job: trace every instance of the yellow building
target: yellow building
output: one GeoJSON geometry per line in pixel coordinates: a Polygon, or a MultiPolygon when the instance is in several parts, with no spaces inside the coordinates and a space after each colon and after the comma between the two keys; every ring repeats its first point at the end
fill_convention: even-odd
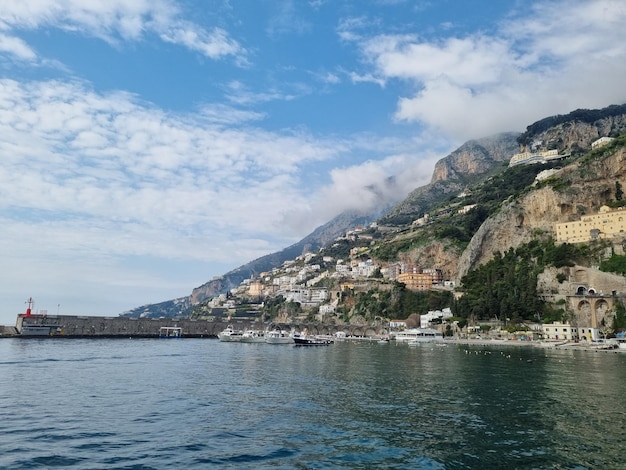
{"type": "Polygon", "coordinates": [[[626,235],[626,210],[622,208],[613,210],[606,206],[602,206],[597,214],[586,215],[581,217],[580,221],[558,223],[555,225],[556,235],[556,241],[563,243],[580,243],[587,242],[594,239],[608,239],[613,238],[619,235],[626,235]]]}
{"type": "Polygon", "coordinates": [[[414,290],[428,290],[432,288],[433,280],[433,275],[425,273],[420,273],[406,272],[398,275],[397,281],[405,284],[407,289],[414,290]]]}

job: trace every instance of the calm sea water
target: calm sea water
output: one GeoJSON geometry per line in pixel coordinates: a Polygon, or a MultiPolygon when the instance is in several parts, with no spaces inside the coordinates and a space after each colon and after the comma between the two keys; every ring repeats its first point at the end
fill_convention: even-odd
{"type": "Polygon", "coordinates": [[[0,341],[0,467],[12,469],[53,468],[85,469],[246,468],[303,469],[343,468],[430,469],[493,468],[574,469],[626,468],[626,354],[449,345],[445,347],[341,343],[325,347],[302,348],[282,345],[220,343],[209,339],[160,340],[4,339],[0,341]]]}

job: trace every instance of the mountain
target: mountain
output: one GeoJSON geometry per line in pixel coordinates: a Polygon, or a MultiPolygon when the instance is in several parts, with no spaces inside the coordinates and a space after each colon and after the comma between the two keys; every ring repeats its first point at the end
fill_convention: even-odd
{"type": "Polygon", "coordinates": [[[517,140],[520,134],[509,132],[485,138],[468,141],[449,155],[436,163],[430,184],[417,188],[409,194],[405,200],[399,204],[380,220],[381,224],[390,225],[401,225],[409,223],[427,213],[450,197],[460,193],[469,185],[489,175],[498,170],[503,171],[506,167],[501,164],[509,161],[512,155],[518,151],[519,147],[517,140]]]}
{"type": "Polygon", "coordinates": [[[282,265],[285,261],[292,260],[303,253],[318,250],[349,230],[353,229],[357,226],[365,226],[376,220],[388,209],[382,208],[371,214],[367,214],[351,211],[344,212],[318,228],[298,242],[278,252],[272,253],[261,257],[213,279],[198,287],[194,288],[189,296],[154,304],[145,305],[123,312],[121,316],[133,318],[137,317],[144,318],[175,317],[186,316],[194,305],[220,294],[228,292],[245,280],[282,265]]]}
{"type": "MultiPolygon", "coordinates": [[[[578,171],[579,160],[589,153],[592,142],[603,136],[618,136],[626,133],[626,106],[610,106],[600,110],[577,110],[566,115],[543,119],[528,126],[523,134],[500,135],[504,143],[499,159],[488,160],[480,140],[469,142],[438,163],[431,183],[414,191],[381,220],[404,227],[429,212],[431,216],[428,223],[419,229],[414,227],[408,233],[401,231],[389,238],[376,253],[384,252],[383,260],[408,259],[422,267],[440,269],[448,279],[455,279],[458,284],[464,275],[493,259],[494,253],[504,253],[534,239],[537,233],[552,233],[554,223],[562,218],[560,211],[568,213],[577,207],[588,212],[599,209],[599,199],[606,200],[614,189],[615,181],[609,181],[605,172],[601,184],[584,183],[578,195],[586,195],[581,203],[574,203],[560,194],[550,197],[543,192],[532,190],[536,175],[543,170],[572,166],[564,175],[571,175],[578,171]],[[508,167],[508,161],[515,152],[539,150],[556,150],[562,155],[571,155],[567,159],[550,164],[508,167]],[[583,189],[585,184],[595,187],[596,194],[590,194],[583,189]],[[462,209],[477,203],[476,209],[464,214],[462,209]],[[474,158],[492,165],[470,164],[474,158]]],[[[620,172],[615,168],[615,180],[621,180],[620,172]]]]}
{"type": "MultiPolygon", "coordinates": [[[[582,162],[578,160],[562,169],[554,176],[567,190],[554,191],[554,185],[531,191],[526,197],[503,203],[499,212],[481,226],[459,260],[458,278],[492,258],[494,252],[502,252],[533,240],[537,231],[551,232],[555,222],[565,221],[569,218],[596,211],[614,197],[615,182],[624,181],[626,176],[622,162],[624,155],[621,150],[610,158],[596,162],[590,158],[582,162]]],[[[577,110],[567,115],[547,118],[531,125],[518,139],[522,147],[543,146],[555,148],[561,153],[582,156],[589,153],[592,142],[603,136],[618,136],[626,133],[626,105],[618,106],[614,105],[600,110],[577,110]]]]}
{"type": "MultiPolygon", "coordinates": [[[[588,152],[592,142],[602,136],[617,136],[626,132],[626,106],[612,106],[601,110],[577,110],[567,115],[550,117],[529,125],[524,133],[506,133],[467,142],[436,164],[431,181],[428,185],[417,188],[403,201],[391,209],[375,215],[348,213],[341,215],[319,228],[299,242],[279,252],[262,257],[195,288],[189,296],[133,309],[121,315],[132,317],[186,316],[195,305],[240,285],[242,281],[278,267],[288,260],[292,260],[307,251],[317,251],[357,225],[366,225],[377,219],[385,233],[370,250],[371,257],[383,263],[404,260],[422,267],[442,270],[446,279],[460,280],[467,273],[490,261],[496,253],[501,253],[533,240],[537,233],[550,233],[555,222],[583,211],[595,210],[612,196],[610,174],[593,169],[603,177],[592,185],[589,180],[581,180],[580,190],[566,198],[558,192],[530,190],[539,171],[550,168],[561,173],[571,185],[579,164],[577,160],[588,152]],[[523,151],[556,150],[563,155],[572,155],[568,160],[543,165],[525,165],[509,168],[508,163],[513,154],[523,151]],[[594,189],[590,192],[585,190],[585,184],[594,189]]],[[[611,163],[616,178],[623,178],[616,163],[611,163]]]]}

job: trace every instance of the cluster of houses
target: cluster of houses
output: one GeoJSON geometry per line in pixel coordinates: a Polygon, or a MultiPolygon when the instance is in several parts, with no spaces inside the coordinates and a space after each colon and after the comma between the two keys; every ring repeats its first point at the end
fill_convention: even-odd
{"type": "MultiPolygon", "coordinates": [[[[319,257],[313,253],[306,253],[254,278],[245,280],[228,294],[224,294],[211,299],[208,304],[209,309],[234,311],[236,306],[235,298],[261,299],[281,296],[288,302],[296,302],[304,308],[318,308],[319,319],[323,320],[327,315],[335,313],[342,292],[346,290],[365,291],[374,288],[390,288],[390,281],[397,281],[405,284],[408,289],[417,290],[431,290],[434,285],[450,289],[454,287],[454,281],[445,280],[441,270],[424,268],[412,263],[400,262],[381,265],[367,257],[368,247],[358,246],[351,249],[349,259],[336,259],[330,256],[319,257]]],[[[347,232],[341,239],[361,240],[370,234],[363,234],[361,228],[347,232]]]]}
{"type": "MultiPolygon", "coordinates": [[[[282,296],[287,302],[295,302],[306,308],[317,308],[319,321],[336,312],[342,292],[347,289],[364,291],[374,288],[385,288],[389,280],[401,282],[409,289],[420,291],[430,290],[434,287],[454,289],[454,282],[444,279],[441,269],[423,268],[413,263],[401,262],[379,265],[366,256],[369,250],[368,246],[358,246],[350,249],[350,256],[347,260],[324,256],[320,265],[311,261],[319,255],[307,253],[293,260],[285,261],[283,265],[252,279],[245,280],[228,295],[221,295],[212,299],[208,304],[209,308],[235,311],[236,305],[235,298],[244,297],[259,299],[282,296]]],[[[626,232],[626,209],[611,210],[607,207],[602,207],[599,213],[583,216],[579,221],[556,224],[556,241],[575,243],[588,241],[595,238],[613,237],[626,232]]],[[[598,341],[601,337],[600,329],[591,326],[579,327],[566,323],[532,324],[527,337],[569,341],[587,340],[598,341]]],[[[509,166],[565,158],[555,150],[540,151],[536,148],[542,143],[534,143],[530,151],[514,155],[509,166]]],[[[427,328],[445,324],[453,315],[449,308],[441,311],[430,311],[420,316],[420,328],[427,328]]],[[[341,238],[354,241],[373,237],[363,232],[362,227],[348,232],[341,238]]],[[[405,320],[391,320],[389,330],[400,330],[406,328],[405,320]]],[[[592,143],[592,148],[597,148],[609,143],[614,139],[603,137],[592,143]]],[[[470,334],[481,331],[481,326],[469,325],[464,333],[470,334]]],[[[415,221],[412,225],[423,225],[429,223],[429,214],[415,221]]],[[[465,205],[458,212],[465,213],[473,209],[476,205],[465,205]]],[[[494,328],[491,334],[498,334],[494,328]]],[[[467,196],[464,192],[459,197],[467,196]]]]}

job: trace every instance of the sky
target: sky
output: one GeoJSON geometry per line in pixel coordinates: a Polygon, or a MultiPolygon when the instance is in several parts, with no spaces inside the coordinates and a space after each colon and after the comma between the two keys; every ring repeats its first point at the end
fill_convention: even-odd
{"type": "Polygon", "coordinates": [[[626,103],[626,1],[612,0],[2,0],[0,10],[0,325],[12,325],[32,295],[35,313],[115,316],[134,307],[189,295],[193,288],[254,259],[287,247],[345,210],[369,210],[402,200],[410,191],[429,182],[435,162],[468,140],[507,131],[520,131],[538,119],[579,109],[626,103]]]}

